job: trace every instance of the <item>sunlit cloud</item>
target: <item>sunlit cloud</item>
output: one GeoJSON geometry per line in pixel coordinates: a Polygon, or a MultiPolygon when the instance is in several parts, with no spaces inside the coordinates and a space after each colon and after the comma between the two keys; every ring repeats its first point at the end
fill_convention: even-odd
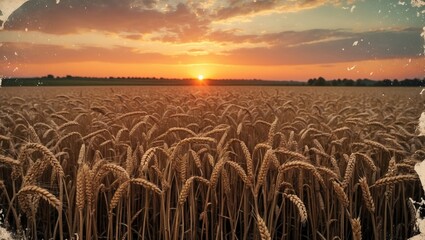
{"type": "Polygon", "coordinates": [[[122,38],[118,35],[110,36],[99,33],[89,33],[81,35],[58,35],[46,34],[42,35],[33,33],[15,32],[20,41],[11,42],[14,37],[11,33],[0,33],[6,41],[0,49],[11,62],[17,52],[28,61],[45,62],[68,61],[91,61],[156,63],[197,62],[206,60],[211,63],[250,65],[281,65],[333,63],[394,58],[419,57],[422,51],[422,39],[420,35],[421,29],[407,29],[395,31],[379,31],[355,33],[342,30],[331,30],[317,29],[308,31],[296,32],[290,31],[277,34],[269,34],[257,36],[241,36],[230,33],[212,34],[207,41],[175,43],[156,41],[142,41],[122,38]],[[49,39],[46,45],[45,38],[49,39]],[[159,56],[158,58],[150,56],[152,55],[159,56]]]}

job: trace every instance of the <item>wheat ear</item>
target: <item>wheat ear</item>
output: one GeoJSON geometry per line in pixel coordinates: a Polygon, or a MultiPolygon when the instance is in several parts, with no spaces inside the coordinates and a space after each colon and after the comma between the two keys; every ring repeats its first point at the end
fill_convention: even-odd
{"type": "Polygon", "coordinates": [[[366,139],[364,140],[363,141],[363,142],[370,146],[380,149],[386,152],[389,152],[389,149],[382,144],[378,142],[371,140],[366,139]]]}
{"type": "Polygon", "coordinates": [[[215,165],[210,178],[210,186],[213,190],[215,188],[220,174],[222,169],[224,166],[227,160],[227,158],[222,158],[218,161],[217,165],[216,163],[215,165]]]}
{"type": "Polygon", "coordinates": [[[360,219],[358,218],[357,218],[349,220],[351,221],[353,237],[353,240],[360,240],[362,239],[361,224],[360,219]]]}
{"type": "Polygon", "coordinates": [[[78,210],[81,211],[82,211],[85,205],[85,176],[83,168],[81,164],[77,172],[76,191],[76,205],[78,210]]]}
{"type": "Polygon", "coordinates": [[[208,180],[202,177],[197,176],[193,176],[186,180],[186,181],[179,196],[179,200],[178,201],[179,205],[183,205],[185,202],[189,193],[191,186],[193,181],[196,180],[205,184],[208,186],[210,183],[208,180]]]}
{"type": "Polygon", "coordinates": [[[130,183],[130,180],[126,180],[128,181],[123,182],[118,188],[115,192],[112,198],[110,203],[109,208],[110,213],[112,213],[113,209],[117,206],[120,200],[125,193],[127,193],[127,190],[130,183]]]}
{"type": "Polygon", "coordinates": [[[256,184],[255,189],[255,195],[257,195],[259,191],[265,180],[267,173],[267,172],[269,169],[270,164],[269,164],[271,157],[272,154],[274,154],[274,152],[272,149],[268,149],[263,158],[258,175],[256,184]]]}
{"type": "Polygon", "coordinates": [[[284,197],[288,199],[297,207],[300,217],[300,219],[301,223],[305,223],[307,220],[307,211],[304,203],[303,202],[297,195],[293,194],[286,194],[285,192],[284,197]]]}
{"type": "Polygon", "coordinates": [[[247,187],[251,187],[252,185],[252,183],[246,174],[244,170],[238,163],[231,161],[227,161],[226,163],[228,164],[237,172],[239,176],[243,181],[246,185],[247,187]]]}
{"type": "Polygon", "coordinates": [[[376,181],[371,187],[375,187],[384,186],[392,184],[394,184],[406,181],[414,181],[418,180],[418,176],[413,174],[408,174],[410,175],[400,175],[382,178],[376,181]]]}
{"type": "Polygon", "coordinates": [[[344,191],[343,187],[335,181],[332,181],[333,188],[336,194],[339,201],[344,208],[348,207],[349,203],[348,197],[344,191]]]}
{"type": "Polygon", "coordinates": [[[369,185],[368,187],[367,181],[365,177],[364,177],[359,180],[359,181],[362,192],[362,196],[365,203],[366,207],[370,212],[370,213],[374,213],[375,211],[375,205],[371,194],[369,190],[369,185]]]}
{"type": "Polygon", "coordinates": [[[163,194],[162,193],[161,189],[158,186],[151,182],[145,179],[140,178],[130,179],[131,183],[133,183],[142,186],[146,189],[150,190],[158,194],[159,195],[163,194]]]}
{"type": "Polygon", "coordinates": [[[0,163],[2,163],[13,166],[19,167],[21,164],[21,162],[12,158],[2,155],[0,155],[0,163]]]}
{"type": "Polygon", "coordinates": [[[42,198],[46,201],[52,206],[55,207],[59,212],[60,210],[62,205],[59,199],[57,198],[47,190],[43,188],[33,185],[27,185],[29,186],[24,186],[18,193],[18,195],[23,194],[33,194],[38,196],[42,198]]]}
{"type": "Polygon", "coordinates": [[[52,152],[46,147],[40,144],[36,143],[29,143],[25,145],[21,151],[25,151],[29,149],[34,149],[40,152],[44,155],[44,159],[45,159],[48,161],[59,176],[64,176],[64,173],[61,165],[52,152]]]}
{"type": "Polygon", "coordinates": [[[345,173],[343,181],[341,185],[344,188],[346,188],[351,180],[352,177],[355,169],[356,160],[356,156],[353,154],[351,154],[349,158],[345,173]]]}
{"type": "Polygon", "coordinates": [[[254,178],[253,173],[254,166],[253,168],[253,162],[250,151],[249,150],[247,146],[244,141],[239,141],[244,155],[245,157],[246,164],[247,170],[247,175],[250,182],[253,182],[254,178]]]}
{"type": "Polygon", "coordinates": [[[266,225],[266,224],[262,218],[257,214],[257,218],[258,228],[260,232],[260,234],[261,240],[271,240],[271,236],[269,231],[266,225]]]}

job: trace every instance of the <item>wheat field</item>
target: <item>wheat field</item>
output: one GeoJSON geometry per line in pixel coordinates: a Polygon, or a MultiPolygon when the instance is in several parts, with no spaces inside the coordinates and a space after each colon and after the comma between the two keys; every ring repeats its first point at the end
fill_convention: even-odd
{"type": "Polygon", "coordinates": [[[417,88],[399,88],[205,87],[32,88],[0,88],[0,225],[14,233],[17,238],[35,239],[319,239],[406,239],[414,234],[414,216],[412,203],[408,199],[419,200],[423,192],[413,165],[425,159],[424,138],[415,133],[418,120],[424,108],[424,101],[417,88]]]}

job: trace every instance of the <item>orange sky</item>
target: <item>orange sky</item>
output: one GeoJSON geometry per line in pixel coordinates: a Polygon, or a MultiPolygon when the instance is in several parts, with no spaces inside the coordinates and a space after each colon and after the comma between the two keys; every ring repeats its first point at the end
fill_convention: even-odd
{"type": "Polygon", "coordinates": [[[305,80],[322,76],[327,79],[346,78],[395,79],[425,77],[424,39],[421,35],[424,20],[423,7],[412,7],[409,3],[378,0],[310,0],[290,1],[256,0],[204,0],[198,1],[160,0],[46,0],[44,5],[38,1],[6,0],[0,3],[0,9],[3,14],[0,18],[3,28],[0,32],[0,77],[56,75],[93,76],[105,77],[112,76],[190,78],[202,75],[207,78],[290,80],[305,80]]]}
{"type": "Polygon", "coordinates": [[[399,59],[368,61],[350,62],[325,65],[318,64],[308,65],[289,65],[255,66],[231,65],[209,64],[177,64],[173,65],[151,64],[123,64],[115,63],[93,62],[62,63],[58,64],[51,63],[47,64],[26,64],[21,66],[21,70],[15,70],[21,72],[28,72],[28,75],[24,74],[23,76],[43,76],[47,73],[57,76],[64,76],[74,72],[78,68],[78,74],[73,76],[109,77],[110,76],[118,77],[123,76],[135,77],[142,76],[150,77],[181,78],[195,78],[199,75],[203,75],[206,78],[211,78],[220,79],[224,78],[235,79],[241,79],[300,80],[322,76],[328,79],[346,78],[355,79],[361,78],[378,79],[392,79],[415,78],[422,70],[422,75],[424,75],[425,58],[412,60],[409,64],[409,59],[399,59]],[[308,72],[314,73],[309,76],[308,72]]]}

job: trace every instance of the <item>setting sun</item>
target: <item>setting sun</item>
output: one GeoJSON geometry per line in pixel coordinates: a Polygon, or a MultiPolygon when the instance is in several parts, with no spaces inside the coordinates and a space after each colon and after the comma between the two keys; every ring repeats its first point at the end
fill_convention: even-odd
{"type": "Polygon", "coordinates": [[[203,81],[204,80],[204,76],[202,75],[198,75],[197,79],[198,77],[198,81],[203,81]]]}

